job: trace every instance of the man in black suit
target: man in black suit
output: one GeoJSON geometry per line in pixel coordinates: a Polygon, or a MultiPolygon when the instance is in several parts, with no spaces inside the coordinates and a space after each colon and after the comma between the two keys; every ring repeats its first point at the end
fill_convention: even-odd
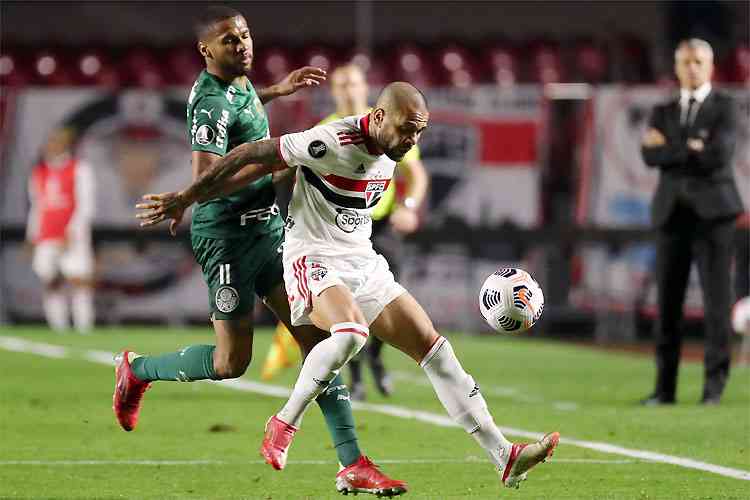
{"type": "Polygon", "coordinates": [[[702,404],[718,404],[727,380],[730,364],[730,262],[735,218],[743,209],[731,166],[736,134],[735,109],[730,97],[712,88],[710,81],[713,71],[713,50],[707,42],[696,38],[680,42],[675,53],[675,71],[680,83],[680,92],[676,99],[655,107],[642,146],[642,154],[646,165],[660,169],[660,179],[652,207],[652,220],[658,230],[657,249],[657,272],[659,315],[656,337],[657,380],[654,393],[641,402],[647,405],[674,404],[681,345],[680,321],[691,263],[695,257],[703,292],[705,332],[705,378],[702,404]]]}

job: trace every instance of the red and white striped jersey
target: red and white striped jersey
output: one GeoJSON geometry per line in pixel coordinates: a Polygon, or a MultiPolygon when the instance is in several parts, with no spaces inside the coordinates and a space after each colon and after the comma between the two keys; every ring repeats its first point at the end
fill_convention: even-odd
{"type": "Polygon", "coordinates": [[[54,165],[42,162],[34,167],[29,182],[29,192],[31,204],[27,228],[27,240],[37,243],[44,241],[62,240],[73,235],[78,236],[79,230],[85,230],[89,227],[94,205],[93,173],[87,164],[73,157],[61,157],[54,165]]]}
{"type": "Polygon", "coordinates": [[[298,167],[296,182],[289,208],[285,246],[290,248],[315,247],[315,252],[321,255],[351,254],[353,250],[371,251],[371,212],[391,182],[396,163],[385,155],[380,153],[369,136],[369,115],[352,116],[301,132],[281,136],[279,140],[280,155],[289,167],[298,167]]]}

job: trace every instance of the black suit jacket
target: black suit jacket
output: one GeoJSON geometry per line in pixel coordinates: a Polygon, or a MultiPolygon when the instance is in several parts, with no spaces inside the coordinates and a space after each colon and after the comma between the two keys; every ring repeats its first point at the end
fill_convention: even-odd
{"type": "Polygon", "coordinates": [[[642,148],[643,159],[648,166],[660,168],[660,179],[652,205],[652,221],[658,228],[666,223],[678,202],[691,207],[703,219],[725,218],[737,215],[744,210],[735,182],[731,162],[736,140],[736,110],[732,99],[725,93],[713,89],[700,106],[686,137],[680,125],[680,111],[679,97],[655,107],[650,120],[650,126],[660,131],[666,137],[666,145],[642,148]],[[699,153],[689,151],[686,144],[688,138],[703,139],[705,149],[699,153]]]}

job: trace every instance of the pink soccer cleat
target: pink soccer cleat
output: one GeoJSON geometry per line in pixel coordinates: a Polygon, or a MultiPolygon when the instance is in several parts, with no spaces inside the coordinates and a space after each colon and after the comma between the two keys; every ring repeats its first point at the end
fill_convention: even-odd
{"type": "Polygon", "coordinates": [[[356,462],[341,470],[336,477],[336,489],[345,495],[352,493],[356,494],[361,493],[368,493],[373,494],[379,497],[391,497],[403,494],[408,491],[408,485],[402,481],[391,479],[379,470],[377,466],[367,456],[361,456],[356,462]]]}
{"type": "Polygon", "coordinates": [[[265,434],[260,451],[261,454],[267,463],[277,470],[283,470],[287,461],[287,454],[293,438],[298,429],[291,425],[284,422],[274,415],[267,422],[265,429],[265,434]]]}
{"type": "Polygon", "coordinates": [[[515,488],[519,488],[521,482],[525,480],[528,473],[533,467],[551,457],[559,441],[560,436],[558,432],[554,432],[546,435],[537,442],[528,444],[513,444],[510,452],[510,456],[507,463],[502,471],[502,482],[506,487],[515,488]]]}
{"type": "Polygon", "coordinates": [[[145,391],[150,387],[150,383],[142,381],[133,375],[130,365],[130,355],[135,354],[129,351],[125,351],[115,356],[115,372],[116,384],[113,396],[113,410],[118,421],[122,428],[126,431],[132,431],[137,425],[142,398],[145,391]]]}

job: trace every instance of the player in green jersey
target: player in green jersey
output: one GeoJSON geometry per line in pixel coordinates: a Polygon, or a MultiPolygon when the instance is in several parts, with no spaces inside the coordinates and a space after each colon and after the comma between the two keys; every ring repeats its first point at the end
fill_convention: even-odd
{"type": "MultiPolygon", "coordinates": [[[[192,345],[178,352],[155,356],[147,356],[125,351],[118,356],[113,409],[122,427],[129,431],[136,426],[143,393],[154,380],[191,381],[206,379],[216,380],[240,377],[249,365],[252,353],[254,299],[257,294],[282,322],[289,326],[305,354],[330,334],[311,326],[291,327],[289,305],[283,282],[281,247],[283,240],[283,223],[276,205],[271,174],[251,183],[241,170],[222,191],[202,200],[192,214],[191,239],[193,250],[209,289],[209,300],[217,345],[192,345]]],[[[246,76],[252,65],[253,46],[246,20],[238,11],[224,7],[210,7],[197,24],[198,48],[206,62],[206,69],[201,72],[191,90],[187,107],[187,123],[192,152],[193,177],[197,178],[216,160],[240,144],[269,138],[268,122],[263,104],[274,98],[316,85],[325,80],[325,72],[319,68],[305,67],[294,71],[278,84],[256,91],[246,76]]],[[[331,433],[343,473],[358,478],[359,491],[391,496],[406,492],[406,483],[388,478],[359,450],[348,393],[341,377],[336,377],[317,399],[331,433]]],[[[179,221],[173,221],[169,229],[174,235],[179,221]]],[[[268,462],[279,470],[285,463],[268,462]]]]}

